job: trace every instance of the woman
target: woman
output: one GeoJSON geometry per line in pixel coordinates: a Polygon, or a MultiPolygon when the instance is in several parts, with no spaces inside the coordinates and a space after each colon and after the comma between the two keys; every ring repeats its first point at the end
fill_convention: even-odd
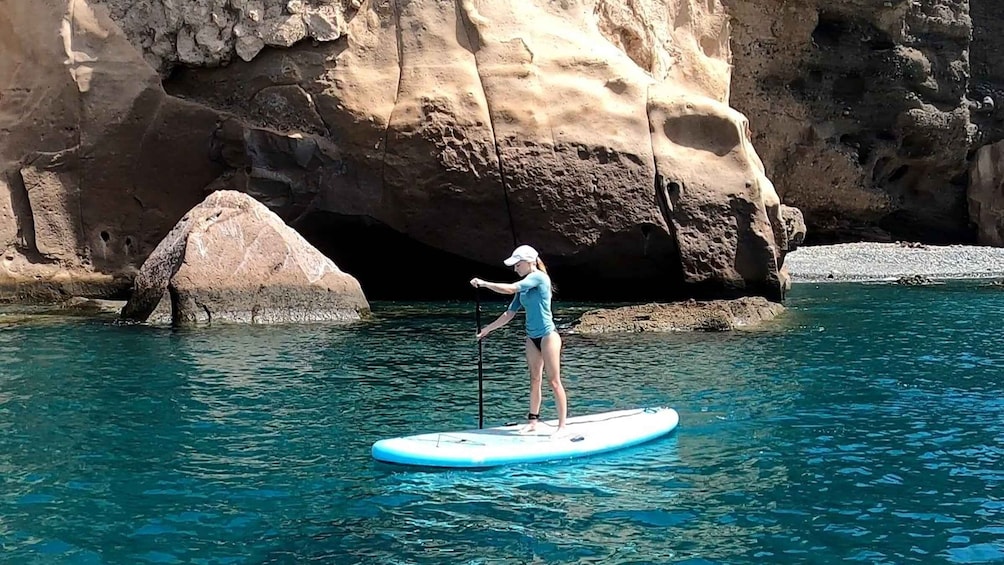
{"type": "Polygon", "coordinates": [[[542,375],[545,370],[554,393],[558,412],[558,428],[555,435],[565,431],[567,404],[565,391],[560,379],[560,357],[562,341],[554,325],[551,310],[552,284],[544,265],[535,249],[527,245],[521,245],[515,249],[510,257],[504,260],[504,264],[513,268],[522,279],[515,283],[496,283],[475,278],[470,281],[475,288],[487,288],[499,294],[516,294],[505,312],[478,333],[476,339],[482,339],[492,332],[512,320],[521,306],[525,311],[525,326],[526,330],[525,353],[530,375],[530,406],[527,425],[523,429],[524,433],[535,431],[542,399],[541,394],[542,375]]]}

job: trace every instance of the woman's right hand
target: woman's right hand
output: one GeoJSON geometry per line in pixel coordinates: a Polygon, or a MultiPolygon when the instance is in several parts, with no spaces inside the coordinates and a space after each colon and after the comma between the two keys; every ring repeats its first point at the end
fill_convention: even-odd
{"type": "Polygon", "coordinates": [[[472,278],[474,279],[471,279],[470,284],[474,287],[479,289],[482,284],[482,283],[481,279],[477,278],[472,278]]]}
{"type": "Polygon", "coordinates": [[[476,336],[477,339],[480,340],[487,336],[490,332],[491,331],[487,329],[483,329],[477,333],[476,336]]]}

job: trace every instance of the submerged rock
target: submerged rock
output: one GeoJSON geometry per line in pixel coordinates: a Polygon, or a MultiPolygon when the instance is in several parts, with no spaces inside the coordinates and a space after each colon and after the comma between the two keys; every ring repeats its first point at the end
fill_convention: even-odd
{"type": "Polygon", "coordinates": [[[752,327],[776,317],[785,310],[784,306],[761,297],[745,297],[733,300],[690,301],[662,304],[654,303],[611,309],[602,309],[585,312],[573,326],[569,333],[586,334],[617,332],[724,331],[752,327]]]}
{"type": "Polygon", "coordinates": [[[340,269],[261,203],[241,192],[217,191],[190,211],[158,246],[143,265],[134,282],[132,295],[121,314],[123,319],[181,324],[217,322],[270,323],[338,320],[345,321],[357,320],[369,312],[369,305],[357,280],[340,269]]]}
{"type": "Polygon", "coordinates": [[[59,305],[62,312],[84,316],[91,315],[118,314],[125,305],[126,301],[95,299],[91,299],[80,297],[72,297],[59,305]]]}

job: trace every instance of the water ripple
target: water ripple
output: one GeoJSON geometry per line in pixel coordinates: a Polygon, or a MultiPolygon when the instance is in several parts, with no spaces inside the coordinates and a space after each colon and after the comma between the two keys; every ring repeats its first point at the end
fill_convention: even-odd
{"type": "MultiPolygon", "coordinates": [[[[465,471],[416,470],[381,464],[369,459],[371,442],[386,436],[477,425],[477,350],[470,304],[375,304],[376,319],[361,324],[171,330],[80,321],[26,325],[0,332],[7,365],[0,377],[0,524],[1,562],[150,563],[532,563],[772,563],[860,561],[871,563],[980,563],[1004,561],[1004,432],[1002,386],[1004,359],[995,332],[1004,296],[957,284],[917,290],[879,285],[796,286],[785,317],[766,331],[713,335],[567,336],[564,371],[573,413],[648,404],[672,404],[682,413],[679,432],[663,440],[584,461],[465,471]]],[[[486,423],[517,421],[526,411],[526,378],[518,326],[495,332],[483,348],[486,423]]],[[[546,390],[544,412],[554,413],[546,390]]]]}

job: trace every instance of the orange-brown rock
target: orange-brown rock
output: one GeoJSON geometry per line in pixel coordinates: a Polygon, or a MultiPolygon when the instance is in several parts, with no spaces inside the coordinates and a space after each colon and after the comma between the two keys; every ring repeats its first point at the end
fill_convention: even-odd
{"type": "MultiPolygon", "coordinates": [[[[233,186],[266,201],[281,193],[292,205],[285,214],[311,224],[323,215],[367,217],[445,255],[496,265],[518,241],[535,244],[561,275],[566,295],[672,296],[703,291],[781,296],[783,254],[793,247],[779,213],[779,200],[750,142],[744,116],[728,108],[728,17],[718,2],[643,1],[447,3],[418,0],[402,4],[386,1],[365,2],[349,25],[346,43],[321,58],[315,49],[264,54],[249,65],[181,74],[168,88],[174,94],[229,110],[248,122],[266,126],[248,86],[295,82],[310,96],[334,148],[305,167],[317,172],[301,183],[304,171],[283,164],[295,159],[266,157],[260,134],[234,134],[227,151],[231,166],[252,170],[251,177],[237,176],[233,186]],[[667,203],[666,188],[676,177],[689,187],[667,203]],[[304,189],[318,198],[305,207],[295,192],[304,189]],[[297,182],[284,189],[276,186],[276,176],[297,182]],[[253,177],[267,167],[269,182],[253,177]]],[[[287,121],[269,126],[290,133],[298,128],[287,121]]]]}
{"type": "Polygon", "coordinates": [[[206,155],[219,116],[212,109],[165,95],[158,76],[101,7],[78,0],[46,0],[38,2],[0,1],[0,246],[4,254],[0,263],[0,298],[8,300],[60,300],[66,296],[121,297],[138,265],[185,212],[204,198],[203,188],[225,170],[206,155]]]}
{"type": "Polygon", "coordinates": [[[369,312],[369,305],[357,280],[341,270],[263,205],[245,194],[231,191],[213,193],[184,216],[148,258],[136,276],[131,295],[121,314],[124,319],[182,324],[222,322],[271,323],[357,320],[369,312]]]}
{"type": "Polygon", "coordinates": [[[18,28],[15,51],[0,51],[0,76],[28,86],[35,105],[11,106],[0,100],[0,116],[14,133],[0,149],[0,164],[8,175],[40,187],[28,192],[48,216],[31,225],[25,204],[0,222],[11,261],[6,284],[14,292],[51,272],[92,273],[126,281],[171,226],[208,192],[232,188],[256,197],[360,280],[388,297],[401,289],[382,282],[434,262],[441,270],[497,267],[515,243],[533,243],[548,260],[566,297],[669,297],[710,293],[784,295],[783,255],[797,245],[779,198],[752,146],[745,117],[728,106],[730,77],[729,18],[719,0],[508,0],[496,2],[413,0],[322,2],[187,0],[183,2],[104,0],[39,0],[31,9],[0,2],[0,27],[18,28]],[[35,111],[47,116],[56,139],[43,151],[35,111]],[[310,25],[315,13],[325,12],[329,35],[310,25]],[[345,234],[375,247],[338,246],[345,234]],[[53,42],[52,31],[63,26],[62,41],[53,42]]]}

